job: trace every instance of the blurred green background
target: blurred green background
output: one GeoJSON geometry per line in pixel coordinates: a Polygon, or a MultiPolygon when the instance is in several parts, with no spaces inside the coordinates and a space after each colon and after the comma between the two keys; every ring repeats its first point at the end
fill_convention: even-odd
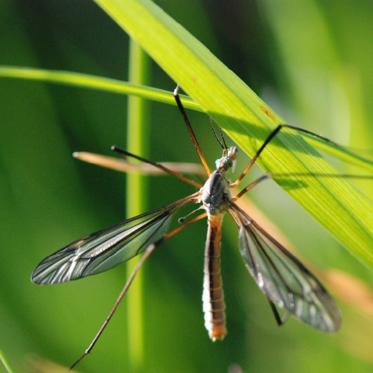
{"type": "MultiPolygon", "coordinates": [[[[81,163],[70,156],[73,151],[84,150],[108,154],[110,145],[126,143],[126,97],[75,88],[0,78],[0,112],[1,124],[0,157],[0,280],[0,348],[16,371],[28,371],[30,358],[38,355],[67,366],[83,351],[111,306],[127,275],[124,266],[91,278],[58,286],[40,287],[30,283],[30,272],[42,258],[80,236],[120,221],[124,216],[125,176],[114,172],[81,163]]],[[[299,255],[314,268],[336,296],[344,315],[343,329],[336,335],[324,335],[292,319],[282,329],[276,326],[267,303],[247,273],[238,252],[237,232],[227,218],[223,246],[223,267],[229,334],[223,343],[211,343],[204,328],[201,303],[203,250],[206,226],[201,222],[165,244],[144,267],[144,372],[225,372],[236,363],[246,372],[372,372],[373,300],[373,274],[356,261],[322,228],[273,183],[269,182],[251,194],[255,202],[296,248],[299,255]]],[[[358,149],[367,149],[372,145],[373,89],[371,27],[373,20],[372,0],[323,0],[199,1],[178,2],[163,0],[157,3],[206,45],[291,124],[297,124],[358,149]]],[[[0,5],[0,64],[75,71],[127,80],[128,64],[128,38],[93,2],[68,0],[1,0],[0,5]]],[[[159,161],[197,161],[176,107],[151,102],[149,106],[150,130],[148,154],[159,161]]],[[[78,369],[88,372],[128,372],[125,309],[123,305],[93,353],[78,369]]],[[[149,179],[148,207],[157,207],[188,194],[191,188],[163,175],[149,179]]],[[[219,155],[219,148],[210,131],[208,118],[199,113],[190,113],[192,122],[210,163],[219,155]]],[[[157,66],[152,65],[150,85],[172,91],[175,85],[157,66]]],[[[355,184],[362,193],[371,193],[371,181],[355,184]]],[[[344,172],[360,172],[345,165],[339,165],[344,172]]],[[[238,169],[248,160],[242,155],[238,169]]]]}

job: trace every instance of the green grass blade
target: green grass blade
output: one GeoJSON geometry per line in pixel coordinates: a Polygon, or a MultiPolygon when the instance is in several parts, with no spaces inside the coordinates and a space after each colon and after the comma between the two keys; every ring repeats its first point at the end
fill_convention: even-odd
{"type": "MultiPolygon", "coordinates": [[[[121,27],[144,48],[151,57],[211,116],[248,155],[252,156],[274,126],[284,121],[231,71],[220,62],[209,50],[153,3],[147,0],[96,0],[97,4],[103,8],[115,21],[121,27]]],[[[321,223],[345,246],[366,264],[373,265],[373,212],[370,200],[359,194],[346,180],[322,178],[307,179],[307,188],[290,189],[288,184],[281,184],[289,194],[321,223]]],[[[298,172],[331,173],[336,172],[330,164],[307,142],[300,136],[289,131],[282,134],[266,149],[259,163],[265,169],[274,172],[298,172]]]]}
{"type": "MultiPolygon", "coordinates": [[[[46,82],[95,90],[124,95],[131,95],[158,102],[175,105],[175,101],[171,92],[155,88],[103,77],[80,73],[64,71],[57,71],[22,67],[0,66],[0,77],[20,79],[46,82]]],[[[323,151],[337,158],[368,170],[373,172],[373,161],[364,157],[357,153],[352,151],[348,147],[334,146],[330,143],[326,143],[316,138],[308,138],[305,140],[318,149],[323,151]]],[[[187,96],[181,95],[185,107],[192,110],[201,111],[205,111],[200,105],[187,96]]]]}
{"type": "Polygon", "coordinates": [[[2,364],[4,371],[8,373],[12,373],[13,372],[4,355],[1,350],[0,353],[0,368],[2,364]]]}
{"type": "MultiPolygon", "coordinates": [[[[39,69],[27,67],[0,66],[0,77],[26,80],[39,81],[63,85],[96,90],[110,93],[126,95],[132,95],[153,101],[175,105],[175,101],[171,93],[167,91],[130,82],[87,74],[74,72],[39,69]]],[[[204,110],[200,106],[187,96],[182,95],[185,106],[190,109],[200,111],[204,110]]]]}

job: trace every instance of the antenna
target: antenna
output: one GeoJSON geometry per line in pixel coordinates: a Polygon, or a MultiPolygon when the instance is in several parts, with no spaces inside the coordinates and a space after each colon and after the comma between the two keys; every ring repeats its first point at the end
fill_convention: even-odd
{"type": "Polygon", "coordinates": [[[219,131],[220,139],[215,129],[214,123],[210,117],[210,126],[212,130],[214,136],[217,141],[223,150],[227,150],[228,147],[227,147],[223,134],[223,133],[219,126],[219,131]]]}

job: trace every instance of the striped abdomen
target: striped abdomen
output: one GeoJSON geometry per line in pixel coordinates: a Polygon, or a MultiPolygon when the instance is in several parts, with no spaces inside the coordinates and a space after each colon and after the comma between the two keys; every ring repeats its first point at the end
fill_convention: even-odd
{"type": "Polygon", "coordinates": [[[208,222],[208,229],[205,249],[204,268],[203,297],[202,295],[205,326],[212,341],[221,340],[226,336],[227,332],[225,322],[225,307],[223,287],[221,273],[221,231],[223,214],[216,215],[209,215],[208,222]]]}

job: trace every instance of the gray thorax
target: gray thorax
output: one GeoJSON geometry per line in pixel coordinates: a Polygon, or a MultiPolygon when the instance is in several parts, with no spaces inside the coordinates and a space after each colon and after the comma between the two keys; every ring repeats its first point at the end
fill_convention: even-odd
{"type": "Polygon", "coordinates": [[[229,148],[224,148],[222,157],[215,161],[216,169],[209,177],[199,192],[201,192],[200,202],[203,204],[203,208],[207,211],[209,215],[216,215],[221,213],[226,209],[231,196],[228,180],[225,177],[225,173],[234,166],[234,163],[238,152],[237,147],[234,146],[229,148]]]}
{"type": "Polygon", "coordinates": [[[229,188],[229,184],[222,171],[216,170],[209,177],[201,189],[201,201],[205,209],[209,214],[214,215],[218,214],[225,210],[227,206],[227,204],[231,197],[231,194],[229,188]]]}

